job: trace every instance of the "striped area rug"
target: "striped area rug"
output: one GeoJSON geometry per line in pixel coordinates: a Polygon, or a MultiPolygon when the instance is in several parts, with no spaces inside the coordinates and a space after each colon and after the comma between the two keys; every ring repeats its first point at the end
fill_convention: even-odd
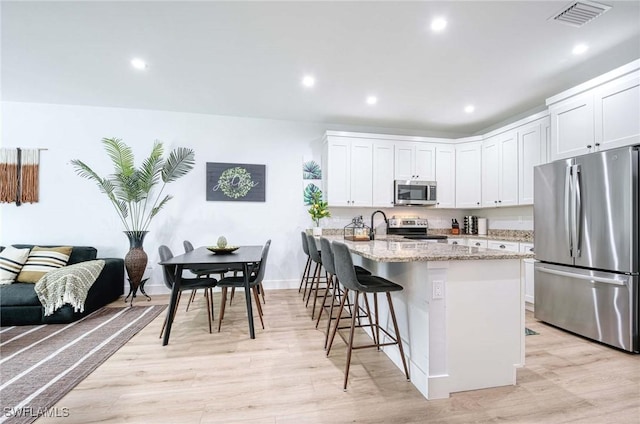
{"type": "Polygon", "coordinates": [[[70,412],[65,408],[52,408],[60,399],[163,311],[167,306],[158,305],[120,308],[105,307],[71,324],[1,327],[0,332],[0,405],[2,409],[0,416],[0,423],[31,423],[41,416],[66,417],[70,412]]]}

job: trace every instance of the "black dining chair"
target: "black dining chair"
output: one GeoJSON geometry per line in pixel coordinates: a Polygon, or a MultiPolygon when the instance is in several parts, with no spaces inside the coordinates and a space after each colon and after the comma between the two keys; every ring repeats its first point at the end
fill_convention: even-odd
{"type": "MultiPolygon", "coordinates": [[[[220,279],[224,278],[225,272],[234,271],[226,265],[222,265],[218,266],[212,266],[205,268],[189,268],[190,272],[195,275],[199,278],[205,277],[209,277],[213,274],[219,274],[220,279]]],[[[184,240],[183,245],[185,253],[195,250],[193,244],[188,240],[184,240]]],[[[186,311],[188,311],[190,305],[193,301],[195,297],[197,290],[192,290],[189,300],[187,304],[186,311]]],[[[212,313],[213,316],[213,309],[212,313]]]]}
{"type": "MultiPolygon", "coordinates": [[[[217,285],[218,279],[207,277],[201,277],[197,278],[181,278],[181,282],[179,290],[180,292],[178,296],[174,310],[172,315],[175,316],[180,300],[180,296],[183,291],[190,290],[194,292],[199,289],[205,289],[205,294],[207,305],[207,314],[210,334],[212,331],[213,307],[212,289],[217,285]]],[[[175,280],[175,266],[165,266],[163,268],[163,274],[165,285],[172,291],[175,280]]],[[[158,250],[161,262],[169,261],[174,256],[170,249],[166,245],[161,245],[158,250]]],[[[166,319],[159,336],[162,337],[166,324],[166,319]]]]}
{"type": "Polygon", "coordinates": [[[346,392],[352,353],[354,349],[370,348],[374,347],[378,349],[383,346],[398,345],[400,355],[407,380],[409,380],[409,374],[391,297],[390,293],[403,290],[402,286],[378,276],[357,276],[349,249],[344,243],[334,242],[330,246],[333,252],[336,272],[340,282],[345,288],[334,327],[330,337],[326,355],[329,356],[336,333],[347,343],[347,356],[343,388],[346,392]],[[349,291],[355,292],[353,310],[358,312],[360,295],[374,294],[375,322],[370,324],[374,340],[374,344],[353,346],[355,328],[364,326],[356,325],[357,313],[352,313],[350,327],[340,327],[340,320],[349,291]],[[377,293],[385,293],[388,302],[389,310],[394,329],[394,336],[379,324],[377,305],[377,293]],[[348,339],[339,333],[339,329],[350,328],[348,339]],[[381,343],[380,337],[380,330],[392,341],[381,343]]]}
{"type": "MultiPolygon", "coordinates": [[[[323,265],[328,275],[328,280],[326,289],[321,303],[321,307],[316,322],[316,329],[321,319],[324,310],[328,308],[328,314],[327,325],[325,333],[324,349],[326,349],[330,332],[331,322],[336,319],[333,315],[334,308],[339,305],[344,291],[340,287],[339,280],[336,274],[333,253],[331,247],[331,242],[326,238],[322,237],[320,240],[321,248],[321,256],[323,265]],[[327,300],[330,291],[332,291],[331,302],[328,306],[327,300]]],[[[371,272],[359,266],[355,266],[356,276],[371,275],[371,272]]],[[[347,299],[346,305],[349,309],[349,316],[342,317],[345,319],[350,318],[351,310],[351,305],[347,299]]],[[[371,316],[367,298],[365,295],[365,304],[368,312],[368,316],[371,316]]]]}
{"type": "MultiPolygon", "coordinates": [[[[257,269],[250,270],[249,285],[253,293],[262,328],[264,329],[263,313],[261,303],[259,298],[258,291],[264,278],[267,261],[271,240],[268,240],[262,250],[260,262],[254,265],[257,269]]],[[[222,289],[219,317],[218,332],[220,332],[222,321],[224,317],[227,292],[227,288],[244,288],[244,276],[235,276],[231,277],[226,277],[220,280],[217,285],[222,289]]],[[[253,311],[247,311],[247,313],[253,313],[253,311]]]]}

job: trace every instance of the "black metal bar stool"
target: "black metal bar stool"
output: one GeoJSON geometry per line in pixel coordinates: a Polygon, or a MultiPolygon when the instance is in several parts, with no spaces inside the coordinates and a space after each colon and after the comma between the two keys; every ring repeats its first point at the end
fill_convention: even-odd
{"type": "MultiPolygon", "coordinates": [[[[316,323],[316,329],[321,319],[324,310],[328,309],[328,316],[325,334],[324,348],[326,351],[330,330],[331,322],[337,318],[333,316],[334,307],[339,306],[343,293],[340,287],[339,281],[336,275],[333,253],[331,248],[331,244],[329,240],[323,237],[320,241],[321,243],[321,256],[323,265],[328,275],[327,286],[322,301],[321,306],[316,323]],[[330,291],[332,291],[331,302],[328,306],[326,302],[330,291]]],[[[371,272],[359,266],[355,266],[356,276],[371,275],[371,272]]],[[[341,318],[346,319],[351,318],[351,304],[347,301],[346,305],[349,309],[349,315],[341,318]]],[[[367,298],[365,296],[365,303],[368,311],[369,306],[367,298]]],[[[367,316],[370,316],[369,311],[367,316]]]]}
{"type": "Polygon", "coordinates": [[[345,294],[342,298],[335,325],[331,334],[326,356],[329,356],[333,341],[337,332],[347,344],[347,357],[343,389],[346,390],[352,353],[354,349],[370,348],[374,347],[378,349],[383,346],[398,345],[404,370],[407,380],[409,380],[409,374],[392,301],[390,292],[403,290],[402,286],[380,277],[372,275],[358,277],[355,270],[350,252],[345,244],[337,242],[332,242],[331,247],[334,255],[335,269],[340,282],[344,287],[345,294]],[[356,324],[357,313],[352,314],[350,327],[339,327],[340,320],[349,291],[355,292],[354,301],[354,311],[358,311],[359,298],[360,294],[372,293],[377,306],[377,293],[385,293],[388,303],[394,329],[395,336],[391,334],[384,328],[380,327],[378,313],[376,308],[375,324],[371,324],[375,328],[373,344],[357,346],[353,345],[355,327],[363,327],[356,324]],[[386,334],[392,341],[385,343],[380,343],[379,331],[386,334]],[[346,328],[350,328],[349,336],[347,341],[338,330],[346,328]]]}
{"type": "Polygon", "coordinates": [[[303,251],[307,257],[305,267],[302,276],[299,288],[299,294],[302,289],[304,284],[303,301],[306,297],[306,294],[308,285],[311,281],[311,275],[310,277],[311,267],[312,261],[310,256],[308,246],[307,235],[305,232],[301,232],[302,244],[303,251]]]}
{"type": "Polygon", "coordinates": [[[320,287],[320,283],[327,283],[328,277],[325,270],[324,278],[321,278],[321,273],[323,268],[321,256],[316,243],[314,236],[306,234],[309,253],[312,263],[315,263],[313,277],[306,300],[306,306],[308,306],[312,291],[314,294],[314,299],[311,319],[315,319],[315,311],[319,289],[327,287],[320,287]]]}

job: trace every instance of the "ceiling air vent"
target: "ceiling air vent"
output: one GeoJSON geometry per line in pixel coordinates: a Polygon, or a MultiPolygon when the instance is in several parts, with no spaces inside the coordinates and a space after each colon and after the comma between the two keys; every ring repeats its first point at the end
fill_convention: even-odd
{"type": "Polygon", "coordinates": [[[589,1],[576,1],[578,2],[573,2],[568,6],[550,18],[551,19],[557,22],[576,27],[580,27],[608,11],[612,7],[602,4],[589,1]]]}

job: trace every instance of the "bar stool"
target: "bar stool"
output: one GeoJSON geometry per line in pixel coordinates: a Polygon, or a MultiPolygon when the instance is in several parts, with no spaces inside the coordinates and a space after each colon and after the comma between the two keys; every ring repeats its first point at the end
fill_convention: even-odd
{"type": "Polygon", "coordinates": [[[406,378],[409,380],[409,374],[395,314],[390,292],[403,290],[402,286],[377,276],[357,276],[348,247],[344,243],[333,242],[331,246],[334,257],[336,274],[344,288],[345,293],[342,298],[335,325],[330,338],[326,355],[329,356],[334,338],[337,332],[347,344],[347,357],[343,389],[346,391],[352,352],[355,349],[374,347],[378,349],[383,346],[398,345],[399,350],[406,378]],[[359,297],[361,293],[366,297],[367,293],[373,293],[376,311],[375,324],[371,325],[375,328],[374,343],[369,345],[354,346],[353,343],[355,327],[363,327],[356,324],[357,313],[352,314],[348,341],[337,330],[349,327],[339,327],[340,320],[349,291],[355,291],[354,304],[354,311],[358,311],[359,297]],[[384,328],[380,327],[377,306],[377,293],[385,293],[388,303],[394,329],[395,336],[391,334],[384,328]],[[392,341],[385,343],[380,343],[379,331],[386,334],[392,341]]]}
{"type": "Polygon", "coordinates": [[[312,262],[309,252],[308,246],[307,235],[305,232],[301,232],[302,244],[303,251],[307,257],[306,264],[302,276],[299,289],[299,294],[302,289],[304,283],[303,301],[305,299],[306,295],[307,288],[310,281],[311,262],[312,262]]]}
{"type": "MultiPolygon", "coordinates": [[[[339,281],[336,275],[333,254],[330,241],[324,237],[320,239],[321,245],[321,256],[323,265],[328,275],[328,280],[327,285],[319,313],[316,324],[317,329],[323,312],[328,307],[328,316],[327,325],[325,333],[324,349],[326,350],[330,331],[331,322],[336,319],[333,315],[334,307],[341,303],[335,304],[337,298],[339,303],[344,291],[340,287],[339,281]],[[331,303],[327,307],[326,300],[331,289],[332,289],[331,303]]],[[[371,272],[359,266],[355,266],[356,276],[371,275],[371,272]]],[[[365,303],[368,310],[369,307],[368,300],[365,296],[365,303]]],[[[351,304],[347,303],[347,304],[351,315],[351,304]]],[[[350,315],[342,318],[350,318],[350,315]]]]}
{"type": "Polygon", "coordinates": [[[315,265],[313,276],[307,297],[305,306],[308,306],[311,297],[311,293],[314,292],[314,299],[311,319],[315,319],[315,311],[318,294],[318,292],[321,288],[320,283],[326,283],[328,278],[325,270],[324,282],[321,280],[322,262],[320,252],[317,248],[317,245],[314,237],[307,234],[308,251],[312,261],[315,265]]]}

